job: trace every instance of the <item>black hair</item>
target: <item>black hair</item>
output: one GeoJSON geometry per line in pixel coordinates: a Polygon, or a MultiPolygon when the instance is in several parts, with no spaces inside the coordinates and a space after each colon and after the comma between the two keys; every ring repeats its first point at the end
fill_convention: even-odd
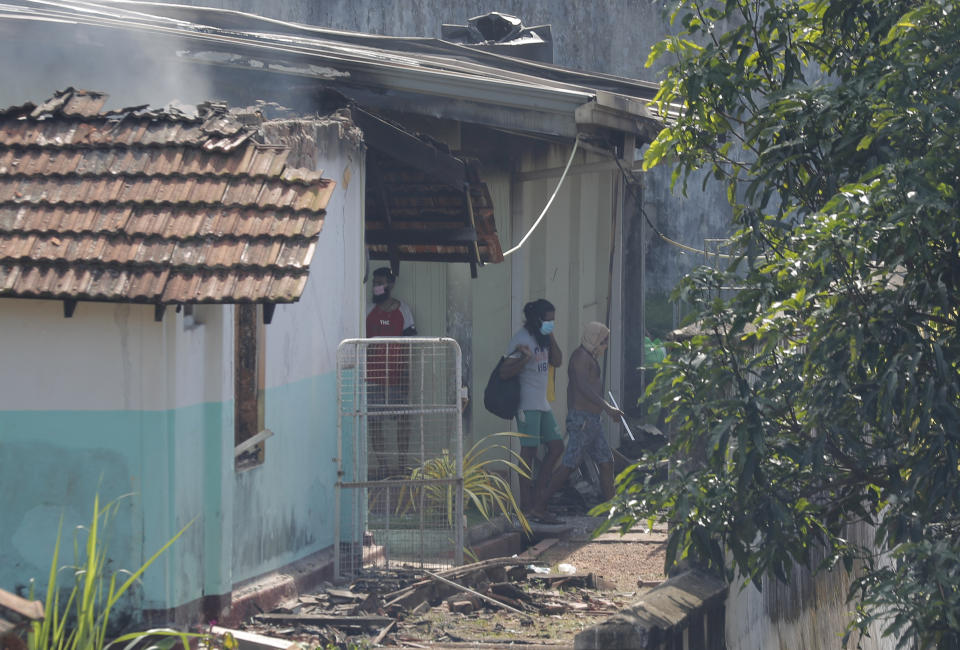
{"type": "Polygon", "coordinates": [[[395,278],[394,273],[390,267],[379,267],[373,271],[373,276],[376,277],[380,276],[385,278],[390,283],[395,283],[395,278]]]}
{"type": "Polygon", "coordinates": [[[525,329],[531,334],[541,348],[545,348],[549,346],[549,336],[541,334],[540,329],[546,314],[551,311],[555,311],[554,305],[547,300],[542,298],[525,304],[523,310],[525,319],[524,324],[525,329]]]}

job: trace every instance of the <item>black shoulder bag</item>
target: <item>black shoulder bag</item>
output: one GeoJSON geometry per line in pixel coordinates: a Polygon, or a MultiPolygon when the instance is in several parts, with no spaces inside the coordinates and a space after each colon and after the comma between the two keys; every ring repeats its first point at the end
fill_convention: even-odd
{"type": "Polygon", "coordinates": [[[490,412],[504,419],[511,419],[516,416],[520,401],[520,388],[519,377],[515,376],[508,379],[502,379],[499,372],[505,358],[502,357],[491,373],[484,391],[484,406],[490,412]]]}

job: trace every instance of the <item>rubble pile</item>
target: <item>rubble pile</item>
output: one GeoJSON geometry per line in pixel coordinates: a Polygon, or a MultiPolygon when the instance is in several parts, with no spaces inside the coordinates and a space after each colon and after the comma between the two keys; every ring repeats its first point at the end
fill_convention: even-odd
{"type": "Polygon", "coordinates": [[[559,619],[568,624],[581,618],[584,626],[616,613],[626,604],[618,598],[628,594],[605,597],[601,592],[612,588],[612,583],[592,573],[577,573],[573,567],[561,567],[569,573],[551,573],[549,567],[539,566],[532,560],[558,540],[550,538],[519,556],[490,559],[433,573],[424,569],[402,569],[369,571],[346,586],[327,585],[313,594],[304,595],[270,612],[259,614],[243,626],[243,630],[267,636],[297,641],[308,647],[366,647],[380,645],[407,647],[426,647],[422,643],[451,641],[461,643],[481,642],[500,635],[504,639],[532,638],[553,638],[549,628],[559,619]]]}

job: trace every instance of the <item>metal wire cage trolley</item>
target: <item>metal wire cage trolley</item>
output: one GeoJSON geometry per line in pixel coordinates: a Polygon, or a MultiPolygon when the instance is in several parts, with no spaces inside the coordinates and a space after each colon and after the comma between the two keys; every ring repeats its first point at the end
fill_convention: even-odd
{"type": "Polygon", "coordinates": [[[398,565],[440,568],[462,564],[464,535],[462,410],[460,398],[461,376],[461,350],[452,338],[403,337],[347,339],[339,344],[337,355],[338,420],[337,433],[337,470],[335,514],[334,573],[338,579],[358,575],[364,568],[398,565]]]}

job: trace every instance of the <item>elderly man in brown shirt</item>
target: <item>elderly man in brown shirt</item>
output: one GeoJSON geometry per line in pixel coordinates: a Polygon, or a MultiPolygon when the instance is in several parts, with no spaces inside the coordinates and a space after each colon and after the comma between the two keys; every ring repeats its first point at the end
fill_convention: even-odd
{"type": "Polygon", "coordinates": [[[534,509],[534,516],[546,512],[546,504],[552,494],[563,485],[569,476],[579,464],[584,454],[588,455],[597,463],[604,500],[610,500],[614,496],[613,477],[613,453],[604,436],[602,426],[602,413],[617,419],[624,415],[622,411],[605,401],[602,395],[602,380],[599,359],[609,345],[609,329],[600,322],[590,322],[585,326],[580,345],[569,357],[568,374],[566,431],[568,436],[567,444],[559,469],[555,472],[549,485],[540,495],[534,509]]]}

